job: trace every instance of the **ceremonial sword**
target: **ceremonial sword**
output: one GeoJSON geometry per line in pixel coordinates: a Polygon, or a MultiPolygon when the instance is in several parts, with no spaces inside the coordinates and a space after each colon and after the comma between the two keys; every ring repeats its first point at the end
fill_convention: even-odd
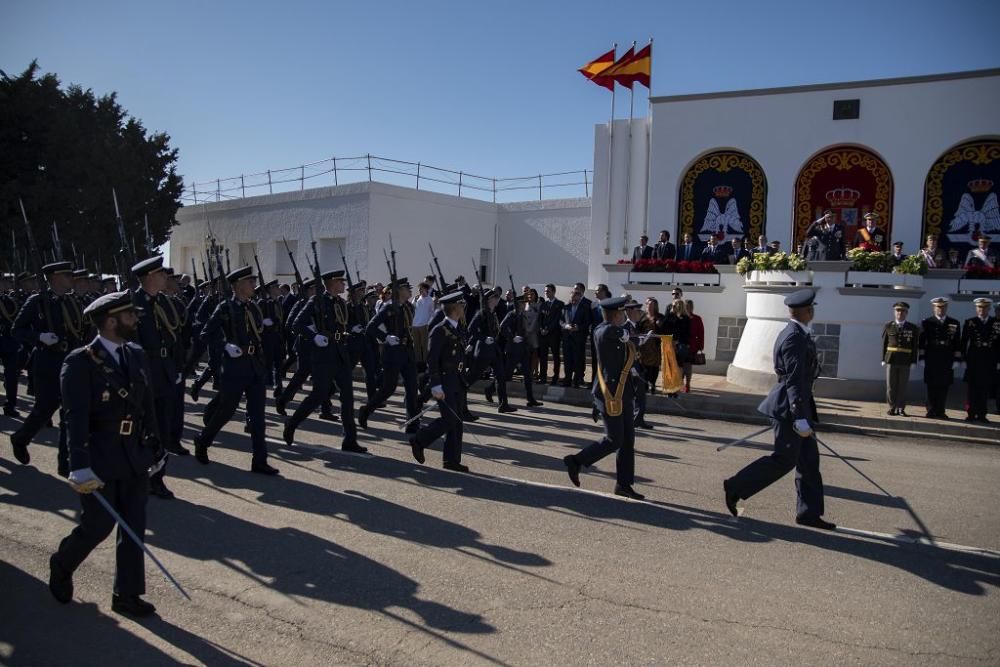
{"type": "Polygon", "coordinates": [[[718,446],[716,452],[721,451],[730,447],[747,441],[770,430],[773,427],[769,426],[762,429],[740,439],[718,446]]]}

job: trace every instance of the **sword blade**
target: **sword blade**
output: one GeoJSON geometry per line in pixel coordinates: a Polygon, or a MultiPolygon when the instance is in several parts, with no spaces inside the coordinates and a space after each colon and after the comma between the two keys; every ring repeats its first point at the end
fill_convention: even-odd
{"type": "Polygon", "coordinates": [[[771,426],[769,426],[762,429],[740,439],[718,446],[716,452],[721,451],[735,445],[740,444],[766,432],[771,430],[771,426]]]}

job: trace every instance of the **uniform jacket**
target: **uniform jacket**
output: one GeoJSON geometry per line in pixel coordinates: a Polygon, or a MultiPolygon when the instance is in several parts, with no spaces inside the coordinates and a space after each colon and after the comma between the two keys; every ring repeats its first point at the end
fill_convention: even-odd
{"type": "Polygon", "coordinates": [[[547,299],[540,303],[539,334],[542,336],[550,336],[558,338],[561,330],[560,326],[562,319],[562,315],[564,308],[564,303],[556,297],[550,303],[547,299]]]}
{"type": "Polygon", "coordinates": [[[328,338],[328,345],[322,348],[314,346],[311,354],[314,362],[329,361],[350,366],[350,356],[347,341],[350,336],[348,304],[339,296],[324,292],[310,298],[297,313],[292,327],[296,334],[311,342],[315,334],[322,334],[328,338]]]}
{"type": "Polygon", "coordinates": [[[924,381],[928,384],[950,384],[953,380],[953,363],[961,359],[961,325],[955,318],[949,317],[939,320],[935,315],[922,320],[919,337],[920,359],[924,361],[924,381]]]}
{"type": "Polygon", "coordinates": [[[128,370],[127,374],[96,337],[90,344],[76,349],[67,356],[61,371],[62,402],[67,423],[67,437],[71,471],[90,467],[103,481],[143,477],[153,462],[161,443],[150,384],[147,356],[139,346],[129,343],[125,347],[128,370]]]}
{"type": "Polygon", "coordinates": [[[631,418],[631,407],[634,394],[632,384],[629,378],[631,370],[637,360],[637,354],[633,344],[622,340],[626,328],[603,322],[594,332],[594,342],[601,374],[604,379],[607,396],[602,388],[600,382],[595,379],[591,391],[595,406],[602,413],[609,414],[609,409],[616,407],[610,403],[618,395],[623,404],[618,409],[623,410],[620,414],[631,418]],[[624,386],[619,386],[624,379],[624,386]]]}
{"type": "Polygon", "coordinates": [[[671,259],[675,259],[677,250],[675,245],[668,241],[666,242],[657,242],[654,247],[653,258],[662,260],[671,259]]]}
{"type": "Polygon", "coordinates": [[[963,326],[961,345],[963,358],[966,363],[965,381],[991,382],[996,372],[998,361],[1000,361],[1000,325],[994,317],[988,317],[985,322],[978,317],[974,317],[966,320],[963,326]]]}
{"type": "Polygon", "coordinates": [[[759,412],[776,420],[789,422],[801,419],[806,419],[813,423],[819,420],[812,391],[813,384],[819,373],[818,358],[814,341],[796,322],[790,321],[776,339],[773,350],[774,366],[778,381],[758,408],[759,412]]]}
{"type": "Polygon", "coordinates": [[[47,288],[44,300],[41,294],[32,294],[25,302],[15,319],[11,333],[15,340],[27,347],[35,347],[39,350],[62,359],[67,352],[85,343],[85,336],[89,327],[85,322],[79,304],[75,298],[68,294],[57,296],[47,288]],[[48,347],[39,341],[38,336],[45,332],[50,332],[59,337],[59,343],[48,347]],[[43,301],[47,304],[43,308],[43,301]]]}
{"type": "Polygon", "coordinates": [[[633,251],[632,258],[633,263],[639,260],[646,259],[653,259],[653,247],[648,245],[645,246],[636,246],[633,251]]]}
{"type": "Polygon", "coordinates": [[[174,307],[165,294],[162,293],[152,298],[145,290],[138,288],[133,292],[133,300],[137,307],[143,309],[138,315],[138,322],[136,332],[136,341],[146,353],[151,371],[150,379],[155,396],[160,397],[171,395],[180,369],[176,357],[181,331],[180,322],[174,307]]]}
{"type": "Polygon", "coordinates": [[[443,320],[431,329],[429,336],[429,350],[427,360],[427,370],[430,387],[440,386],[444,388],[446,393],[461,387],[460,372],[462,368],[466,343],[461,326],[453,327],[447,320],[443,320]]]}
{"type": "Polygon", "coordinates": [[[265,371],[264,367],[262,342],[263,318],[259,308],[252,301],[242,302],[234,296],[219,303],[200,334],[203,341],[217,340],[225,344],[231,343],[243,349],[243,355],[235,358],[226,353],[222,354],[222,377],[237,377],[244,378],[257,375],[263,378],[265,371]]]}
{"type": "Polygon", "coordinates": [[[909,365],[917,362],[919,351],[919,338],[920,332],[917,326],[907,320],[900,326],[894,319],[884,325],[882,333],[882,361],[887,364],[896,365],[909,365]]]}

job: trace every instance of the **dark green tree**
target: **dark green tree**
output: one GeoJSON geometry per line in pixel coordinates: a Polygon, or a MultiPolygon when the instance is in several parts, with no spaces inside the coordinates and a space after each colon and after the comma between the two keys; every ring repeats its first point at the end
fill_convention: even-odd
{"type": "Polygon", "coordinates": [[[22,199],[39,249],[49,258],[53,249],[52,224],[57,223],[65,260],[72,260],[73,245],[81,262],[85,256],[88,269],[94,270],[99,259],[104,273],[116,273],[114,259],[121,251],[111,191],[115,188],[128,236],[133,239],[138,258],[149,256],[143,216],[147,216],[153,248],[168,240],[182,192],[182,178],[176,173],[177,149],[170,147],[167,133],[149,133],[140,120],[130,117],[117,101],[115,92],[100,96],[75,84],[64,88],[55,74],[41,74],[36,60],[22,73],[11,77],[0,69],[0,265],[11,269],[11,233],[13,229],[22,263],[27,244],[18,199],[22,199]]]}

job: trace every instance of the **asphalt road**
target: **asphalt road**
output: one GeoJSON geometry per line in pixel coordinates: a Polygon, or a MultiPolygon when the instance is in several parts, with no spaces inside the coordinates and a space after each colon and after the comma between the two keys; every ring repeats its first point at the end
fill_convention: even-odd
{"type": "MultiPolygon", "coordinates": [[[[251,665],[374,664],[412,665],[807,664],[997,664],[1000,660],[1000,522],[997,517],[1000,448],[830,434],[821,437],[873,481],[828,454],[822,458],[828,518],[846,528],[830,533],[795,526],[793,474],[747,502],[740,520],[728,516],[720,481],[769,448],[766,436],[719,453],[715,447],[760,427],[665,415],[651,416],[656,428],[637,439],[637,486],[647,503],[614,498],[613,457],[583,475],[583,490],[571,488],[560,459],[600,435],[585,409],[553,404],[503,420],[480,399],[472,406],[484,418],[467,427],[465,460],[474,474],[443,472],[439,447],[428,451],[427,465],[416,465],[396,424],[402,419],[397,399],[375,416],[361,439],[374,456],[341,454],[338,425],[312,420],[299,433],[299,446],[272,457],[283,477],[267,478],[249,474],[249,445],[238,420],[229,425],[206,468],[189,457],[171,460],[172,501],[150,498],[148,543],[194,598],[186,602],[146,559],[148,595],[160,616],[138,623],[110,612],[115,543],[108,539],[77,572],[75,602],[61,606],[47,593],[47,557],[74,524],[78,500],[66,483],[55,476],[54,429],[32,448],[32,467],[18,466],[0,436],[0,663],[14,665],[166,664],[251,665]]],[[[15,423],[1,417],[0,428],[8,432],[15,423]]],[[[276,421],[268,435],[281,436],[276,421]]]]}

